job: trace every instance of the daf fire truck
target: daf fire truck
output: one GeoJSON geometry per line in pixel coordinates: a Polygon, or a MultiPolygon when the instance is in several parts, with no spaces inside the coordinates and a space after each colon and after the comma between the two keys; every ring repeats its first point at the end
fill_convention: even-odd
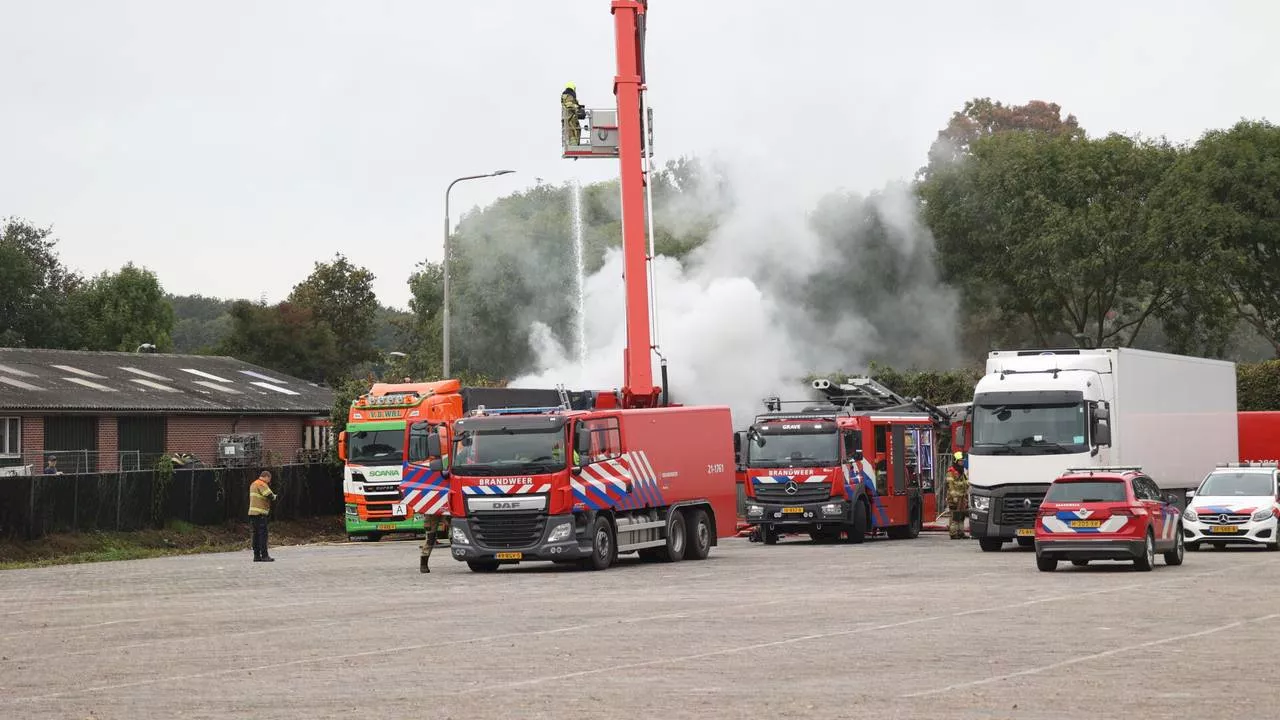
{"type": "Polygon", "coordinates": [[[732,420],[730,408],[671,406],[664,359],[662,388],[653,383],[653,355],[660,354],[652,323],[649,280],[655,254],[646,192],[652,167],[652,143],[641,139],[649,134],[643,55],[647,6],[646,0],[612,0],[617,67],[613,78],[617,109],[590,112],[589,147],[570,145],[562,133],[562,158],[617,158],[620,166],[625,342],[620,390],[595,392],[590,410],[577,410],[567,401],[556,406],[498,410],[478,407],[444,431],[428,435],[428,454],[438,455],[451,443],[450,465],[441,472],[450,479],[451,555],[477,572],[494,571],[502,564],[538,560],[576,562],[594,571],[611,567],[620,553],[640,552],[642,558],[669,561],[705,558],[718,538],[735,532],[732,420]]]}
{"type": "Polygon", "coordinates": [[[769,411],[757,416],[749,429],[734,436],[744,482],[746,523],[758,527],[765,545],[776,544],[783,533],[805,532],[816,542],[834,541],[844,534],[850,542],[861,543],[869,535],[882,533],[893,539],[917,537],[926,519],[932,521],[938,511],[939,470],[947,466],[938,449],[939,431],[951,421],[942,411],[921,400],[910,400],[867,378],[854,378],[838,386],[824,379],[814,381],[813,388],[825,392],[828,405],[814,405],[812,401],[765,400],[769,411]],[[794,411],[784,411],[781,405],[796,402],[807,405],[794,411]]]}

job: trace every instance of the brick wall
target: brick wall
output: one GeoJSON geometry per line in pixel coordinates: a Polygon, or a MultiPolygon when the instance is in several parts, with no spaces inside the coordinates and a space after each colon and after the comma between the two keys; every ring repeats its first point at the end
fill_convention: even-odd
{"type": "Polygon", "coordinates": [[[37,462],[42,468],[45,460],[40,456],[44,450],[44,417],[34,416],[36,417],[23,417],[21,435],[22,453],[27,462],[37,462]],[[33,459],[38,457],[38,461],[33,459]]]}
{"type": "Polygon", "coordinates": [[[118,419],[114,416],[100,416],[98,420],[98,472],[116,472],[119,468],[118,441],[118,419]]]}
{"type": "Polygon", "coordinates": [[[265,451],[273,453],[280,462],[293,462],[303,441],[303,417],[249,417],[239,418],[212,416],[169,416],[167,423],[167,452],[174,453],[184,452],[192,454],[207,464],[216,464],[218,436],[235,433],[261,433],[265,451]]]}

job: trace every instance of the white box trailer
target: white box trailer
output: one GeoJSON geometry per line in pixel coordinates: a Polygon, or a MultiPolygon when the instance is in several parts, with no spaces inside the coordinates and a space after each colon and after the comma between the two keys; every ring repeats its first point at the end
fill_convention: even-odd
{"type": "Polygon", "coordinates": [[[972,413],[972,443],[969,460],[971,533],[988,552],[1017,537],[1023,545],[1032,542],[1036,513],[1050,482],[1068,468],[1123,466],[1140,466],[1162,489],[1182,492],[1195,487],[1218,463],[1234,461],[1238,455],[1235,364],[1230,362],[1122,348],[1108,349],[996,351],[989,354],[985,374],[976,385],[972,413]]]}

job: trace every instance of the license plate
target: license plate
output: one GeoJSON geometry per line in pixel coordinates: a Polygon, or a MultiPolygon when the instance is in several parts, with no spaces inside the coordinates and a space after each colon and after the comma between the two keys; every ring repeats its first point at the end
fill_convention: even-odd
{"type": "Polygon", "coordinates": [[[376,527],[377,530],[392,531],[396,529],[396,524],[386,523],[388,524],[378,524],[376,527]]]}
{"type": "Polygon", "coordinates": [[[498,560],[518,560],[522,559],[522,552],[500,552],[495,554],[495,558],[498,560]]]}
{"type": "Polygon", "coordinates": [[[785,514],[801,514],[805,511],[803,507],[784,507],[781,511],[785,514]]]}
{"type": "Polygon", "coordinates": [[[392,514],[396,516],[407,516],[407,509],[406,504],[401,503],[399,504],[392,504],[392,514]]]}
{"type": "Polygon", "coordinates": [[[1101,526],[1101,521],[1095,520],[1077,520],[1070,522],[1069,526],[1073,528],[1097,528],[1101,526]]]}
{"type": "Polygon", "coordinates": [[[1034,536],[1035,532],[1034,528],[1023,528],[1016,530],[1016,535],[1021,537],[1024,536],[1034,536]]]}
{"type": "Polygon", "coordinates": [[[1225,533],[1232,534],[1237,532],[1237,528],[1233,526],[1214,526],[1211,530],[1212,533],[1225,533]]]}

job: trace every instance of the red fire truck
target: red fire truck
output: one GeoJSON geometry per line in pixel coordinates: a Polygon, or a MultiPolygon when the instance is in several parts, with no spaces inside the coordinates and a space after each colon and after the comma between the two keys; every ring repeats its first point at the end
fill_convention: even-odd
{"type": "Polygon", "coordinates": [[[783,533],[804,532],[817,542],[834,541],[843,535],[856,544],[869,536],[882,533],[892,539],[917,537],[924,523],[936,517],[946,460],[939,448],[939,431],[951,424],[949,415],[920,399],[910,400],[867,378],[855,378],[840,386],[818,379],[813,386],[824,393],[826,402],[766,400],[768,412],[758,415],[749,429],[736,435],[736,447],[745,495],[745,522],[757,527],[764,544],[775,544],[783,533]],[[797,410],[782,410],[783,404],[802,404],[797,410]]]}
{"type": "Polygon", "coordinates": [[[563,133],[563,158],[618,158],[620,165],[626,337],[621,390],[596,393],[591,410],[573,410],[567,401],[555,407],[492,410],[481,407],[427,438],[429,456],[440,457],[443,443],[452,442],[448,471],[452,556],[478,572],[495,571],[501,564],[535,560],[574,562],[595,570],[611,567],[619,553],[639,552],[642,558],[669,561],[704,558],[720,536],[732,535],[735,528],[732,423],[729,407],[670,407],[664,360],[662,388],[654,384],[652,358],[658,347],[652,334],[648,280],[654,253],[652,235],[646,252],[646,229],[652,225],[645,194],[652,153],[645,102],[643,50],[647,4],[644,0],[611,0],[618,65],[614,80],[617,109],[590,112],[589,148],[569,143],[577,133],[563,133]]]}

